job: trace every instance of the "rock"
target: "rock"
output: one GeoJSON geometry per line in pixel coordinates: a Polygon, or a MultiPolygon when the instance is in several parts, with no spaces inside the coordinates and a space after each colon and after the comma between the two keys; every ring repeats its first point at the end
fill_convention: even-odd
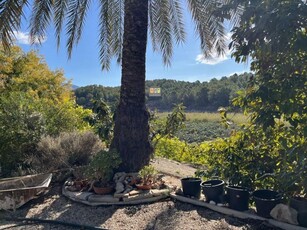
{"type": "Polygon", "coordinates": [[[116,185],[115,190],[116,190],[115,194],[117,194],[122,193],[125,189],[125,187],[123,183],[121,182],[117,182],[116,185]]]}
{"type": "Polygon", "coordinates": [[[221,203],[217,203],[217,206],[221,207],[225,206],[221,203]]]}
{"type": "Polygon", "coordinates": [[[117,193],[119,194],[116,193],[112,196],[115,198],[120,198],[127,197],[130,195],[127,193],[117,193]]]}
{"type": "Polygon", "coordinates": [[[152,196],[170,195],[168,194],[170,193],[169,189],[163,189],[159,190],[157,189],[153,189],[149,192],[152,194],[154,195],[152,196]]]}
{"type": "Polygon", "coordinates": [[[125,178],[126,174],[125,172],[118,172],[114,174],[113,179],[113,180],[115,183],[120,181],[121,183],[122,181],[121,182],[120,179],[125,178]]]}
{"type": "Polygon", "coordinates": [[[148,192],[146,193],[142,193],[134,196],[130,196],[125,198],[124,196],[123,201],[129,201],[140,200],[149,198],[153,197],[153,194],[152,194],[148,192]]]}
{"type": "Polygon", "coordinates": [[[129,191],[129,196],[133,196],[137,195],[141,193],[143,193],[143,191],[139,190],[134,190],[130,192],[129,191]]]}
{"type": "Polygon", "coordinates": [[[183,195],[183,192],[181,188],[178,188],[175,192],[176,195],[183,195]]]}
{"type": "Polygon", "coordinates": [[[123,193],[128,193],[134,189],[132,186],[128,185],[126,185],[125,190],[123,193]]]}
{"type": "Polygon", "coordinates": [[[270,215],[275,219],[279,221],[280,221],[296,225],[298,225],[298,221],[297,218],[298,214],[296,210],[286,205],[282,204],[278,204],[271,210],[270,215]]]}
{"type": "Polygon", "coordinates": [[[216,205],[216,202],[215,202],[211,200],[209,203],[209,204],[216,205]]]}

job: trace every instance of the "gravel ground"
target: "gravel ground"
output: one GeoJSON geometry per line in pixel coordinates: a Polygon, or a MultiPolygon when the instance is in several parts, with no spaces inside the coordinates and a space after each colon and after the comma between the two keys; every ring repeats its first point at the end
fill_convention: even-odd
{"type": "MultiPolygon", "coordinates": [[[[137,205],[131,206],[107,206],[93,207],[74,202],[61,195],[61,184],[53,184],[50,190],[46,195],[28,203],[14,212],[0,211],[0,229],[26,230],[43,229],[77,229],[66,226],[51,224],[35,224],[27,225],[23,222],[4,220],[8,217],[29,218],[45,219],[98,227],[106,229],[130,229],[137,230],[141,229],[150,230],[168,230],[179,229],[190,230],[207,229],[256,230],[277,230],[278,228],[269,227],[260,221],[248,220],[243,220],[223,215],[208,209],[176,201],[170,199],[150,204],[137,205]],[[17,226],[19,224],[23,225],[17,226]]],[[[153,163],[158,170],[169,175],[164,178],[169,184],[180,185],[179,177],[190,176],[194,169],[187,165],[183,165],[176,162],[160,159],[153,163]]]]}
{"type": "Polygon", "coordinates": [[[35,218],[62,221],[77,224],[94,226],[109,229],[144,229],[148,230],[153,229],[160,230],[182,229],[186,230],[191,229],[195,230],[202,229],[218,229],[245,230],[250,229],[254,230],[269,229],[273,230],[278,228],[271,228],[258,221],[245,221],[219,214],[208,209],[170,200],[171,199],[155,203],[132,206],[107,206],[93,207],[74,202],[60,195],[61,185],[54,185],[49,193],[43,197],[28,203],[13,213],[5,212],[0,212],[0,230],[9,229],[19,230],[24,229],[30,230],[39,229],[77,229],[65,226],[50,224],[41,224],[18,226],[13,226],[21,222],[8,221],[4,221],[3,217],[12,216],[22,218],[35,218]]]}

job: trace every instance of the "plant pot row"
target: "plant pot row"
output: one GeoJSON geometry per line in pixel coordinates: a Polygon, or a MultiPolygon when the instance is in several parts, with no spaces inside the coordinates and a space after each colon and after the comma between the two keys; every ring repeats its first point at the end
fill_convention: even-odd
{"type": "MultiPolygon", "coordinates": [[[[184,178],[180,181],[182,182],[183,195],[191,197],[200,198],[201,192],[205,195],[207,202],[224,203],[228,203],[229,208],[240,211],[248,210],[249,206],[250,197],[252,197],[255,203],[257,214],[263,217],[270,218],[270,213],[273,208],[278,204],[282,202],[282,195],[275,191],[263,189],[252,192],[247,188],[236,186],[226,186],[226,196],[224,193],[224,188],[225,182],[221,180],[210,180],[202,182],[200,178],[184,178]]],[[[299,199],[292,198],[290,202],[290,206],[298,211],[298,220],[301,226],[307,227],[307,200],[305,199],[297,200],[299,199]]]]}

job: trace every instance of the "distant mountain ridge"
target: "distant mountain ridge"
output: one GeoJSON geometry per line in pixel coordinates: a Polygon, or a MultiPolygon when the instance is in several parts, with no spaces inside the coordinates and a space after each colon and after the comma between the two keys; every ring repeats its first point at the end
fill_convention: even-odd
{"type": "Polygon", "coordinates": [[[72,85],[72,90],[76,90],[76,89],[80,88],[80,87],[76,85],[72,85]]]}

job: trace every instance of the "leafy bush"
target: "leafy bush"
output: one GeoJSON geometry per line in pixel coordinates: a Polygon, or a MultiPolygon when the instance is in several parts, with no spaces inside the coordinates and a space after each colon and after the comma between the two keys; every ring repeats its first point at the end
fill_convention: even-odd
{"type": "Polygon", "coordinates": [[[193,163],[194,164],[202,165],[206,164],[206,157],[204,156],[207,144],[205,143],[200,145],[194,144],[189,144],[183,141],[181,141],[177,138],[176,137],[172,138],[165,138],[167,137],[162,138],[156,137],[160,139],[159,140],[156,145],[154,154],[157,156],[163,157],[181,162],[193,163]]]}
{"type": "Polygon", "coordinates": [[[10,54],[3,53],[0,46],[0,59],[4,61],[0,67],[0,152],[0,176],[8,176],[14,172],[17,168],[26,169],[30,169],[27,160],[36,150],[37,144],[42,136],[47,135],[57,136],[62,132],[71,132],[77,130],[91,130],[90,125],[84,120],[92,114],[91,110],[86,110],[79,106],[75,103],[71,89],[71,83],[65,79],[63,72],[58,70],[54,71],[50,70],[44,60],[34,52],[23,53],[21,49],[17,47],[13,47],[10,54]]]}
{"type": "Polygon", "coordinates": [[[77,166],[87,165],[90,161],[97,153],[103,149],[103,145],[98,136],[91,132],[90,131],[78,133],[79,132],[63,133],[56,137],[48,136],[43,137],[38,144],[36,152],[30,157],[29,161],[32,167],[37,171],[41,172],[70,167],[77,166]]]}
{"type": "Polygon", "coordinates": [[[94,156],[94,157],[91,161],[88,170],[88,176],[93,179],[95,180],[99,180],[104,183],[105,183],[109,182],[112,178],[114,171],[114,170],[118,168],[121,162],[120,155],[115,150],[107,151],[102,150],[94,156]]]}
{"type": "Polygon", "coordinates": [[[41,135],[45,134],[45,120],[42,114],[38,112],[36,108],[37,104],[35,104],[33,98],[21,93],[12,93],[8,95],[1,95],[0,98],[0,175],[4,176],[8,176],[15,170],[25,164],[25,161],[28,155],[35,151],[36,144],[40,139],[41,135]]]}

